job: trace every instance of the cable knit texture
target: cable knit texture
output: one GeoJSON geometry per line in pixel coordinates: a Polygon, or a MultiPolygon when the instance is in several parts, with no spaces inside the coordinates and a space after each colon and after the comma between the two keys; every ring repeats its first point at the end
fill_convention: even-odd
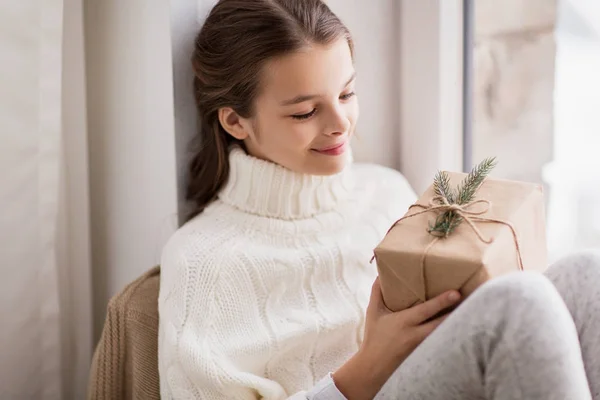
{"type": "Polygon", "coordinates": [[[230,178],[214,203],[176,232],[163,250],[160,294],[159,363],[161,394],[163,399],[266,399],[305,398],[305,393],[330,372],[335,370],[357,351],[363,335],[364,317],[372,283],[377,274],[375,265],[369,264],[371,252],[394,221],[403,215],[417,197],[399,172],[375,165],[349,163],[342,173],[332,176],[312,176],[295,173],[280,166],[248,156],[238,147],[230,153],[231,171],[230,178]]]}

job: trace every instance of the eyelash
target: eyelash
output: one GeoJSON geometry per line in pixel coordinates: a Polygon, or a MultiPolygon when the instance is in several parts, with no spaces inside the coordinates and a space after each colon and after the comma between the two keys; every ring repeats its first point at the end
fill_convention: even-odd
{"type": "Polygon", "coordinates": [[[345,94],[339,97],[343,100],[347,100],[354,96],[355,94],[355,92],[352,92],[345,94]]]}
{"type": "Polygon", "coordinates": [[[308,113],[299,115],[292,115],[291,117],[298,120],[304,120],[309,118],[315,114],[316,112],[316,108],[313,109],[313,110],[308,113]]]}
{"type": "MultiPolygon", "coordinates": [[[[317,109],[316,108],[312,109],[309,113],[297,115],[292,115],[291,117],[298,120],[303,120],[307,119],[311,117],[316,113],[317,109]]],[[[351,92],[340,96],[341,99],[345,101],[350,99],[351,97],[355,96],[355,92],[351,92]]]]}

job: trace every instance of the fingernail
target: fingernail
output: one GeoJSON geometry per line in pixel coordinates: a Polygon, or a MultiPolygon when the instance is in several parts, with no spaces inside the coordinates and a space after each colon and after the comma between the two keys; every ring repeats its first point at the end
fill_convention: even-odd
{"type": "Polygon", "coordinates": [[[453,302],[458,300],[460,297],[459,293],[457,292],[452,292],[448,295],[448,299],[453,302]]]}

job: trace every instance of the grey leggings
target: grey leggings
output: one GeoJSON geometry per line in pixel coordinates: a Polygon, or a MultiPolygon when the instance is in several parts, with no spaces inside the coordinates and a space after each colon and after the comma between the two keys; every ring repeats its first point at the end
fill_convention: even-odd
{"type": "Polygon", "coordinates": [[[399,368],[381,390],[376,399],[468,400],[473,399],[500,400],[585,400],[589,399],[600,400],[600,253],[588,252],[569,256],[550,267],[544,275],[527,272],[508,275],[483,285],[456,310],[411,355],[399,368]]]}

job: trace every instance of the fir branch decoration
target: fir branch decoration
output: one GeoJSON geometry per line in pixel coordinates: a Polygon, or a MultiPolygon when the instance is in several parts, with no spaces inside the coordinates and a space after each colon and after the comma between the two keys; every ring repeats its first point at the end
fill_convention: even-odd
{"type": "Polygon", "coordinates": [[[436,196],[442,197],[447,199],[447,200],[451,205],[454,201],[454,197],[452,191],[450,187],[450,183],[448,174],[444,171],[438,171],[434,179],[434,189],[436,196]]]}
{"type": "MultiPolygon", "coordinates": [[[[473,200],[477,191],[486,178],[497,163],[495,156],[484,160],[472,169],[468,175],[454,191],[450,188],[449,177],[447,173],[439,170],[434,179],[434,189],[436,196],[445,198],[449,204],[465,205],[473,200]]],[[[453,211],[447,211],[440,214],[436,219],[434,225],[430,224],[428,231],[433,235],[443,237],[448,237],[457,226],[464,220],[453,211]]],[[[441,200],[437,203],[443,204],[441,200]]]]}
{"type": "Polygon", "coordinates": [[[458,194],[456,203],[460,205],[466,204],[473,200],[475,194],[485,179],[497,164],[495,156],[491,158],[487,158],[479,164],[475,166],[457,189],[458,194]]]}

